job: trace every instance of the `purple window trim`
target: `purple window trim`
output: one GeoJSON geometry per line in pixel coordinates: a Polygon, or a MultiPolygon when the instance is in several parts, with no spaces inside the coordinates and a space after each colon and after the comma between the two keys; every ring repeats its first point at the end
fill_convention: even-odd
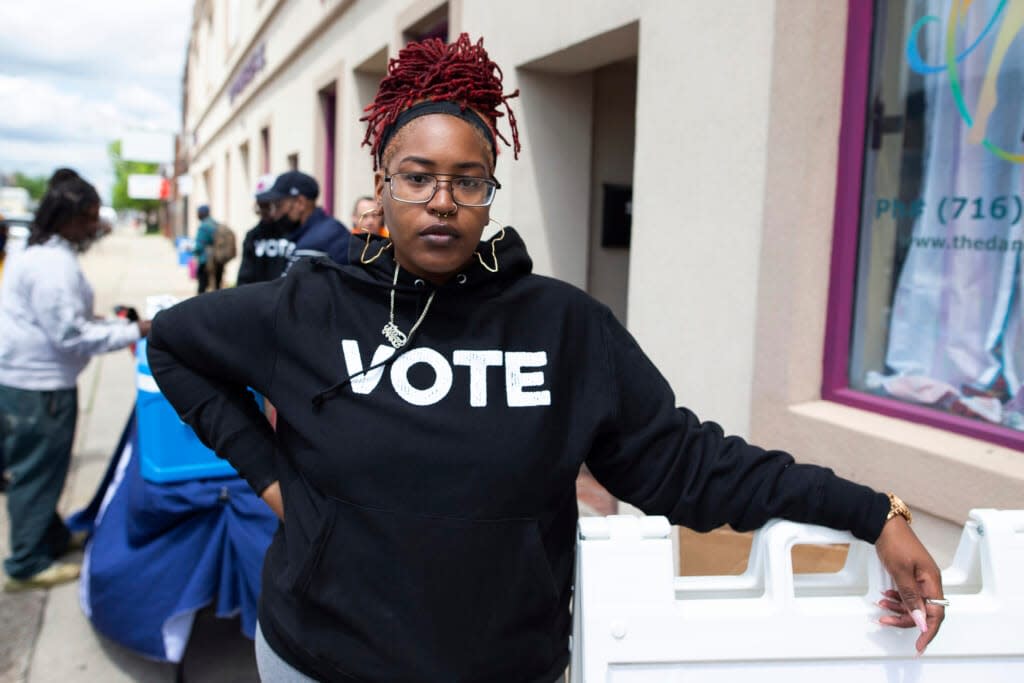
{"type": "Polygon", "coordinates": [[[823,397],[828,401],[866,410],[887,416],[933,427],[998,444],[1016,450],[1024,450],[1024,436],[1018,435],[1009,428],[984,422],[979,420],[946,413],[929,407],[900,402],[896,400],[864,393],[846,387],[835,389],[830,393],[825,393],[823,397]]]}
{"type": "Polygon", "coordinates": [[[848,0],[847,39],[834,223],[824,352],[822,398],[826,400],[896,418],[927,425],[1024,451],[1024,435],[1008,428],[942,412],[934,409],[857,391],[849,388],[848,369],[860,218],[866,120],[873,27],[873,3],[862,0],[848,0]]]}

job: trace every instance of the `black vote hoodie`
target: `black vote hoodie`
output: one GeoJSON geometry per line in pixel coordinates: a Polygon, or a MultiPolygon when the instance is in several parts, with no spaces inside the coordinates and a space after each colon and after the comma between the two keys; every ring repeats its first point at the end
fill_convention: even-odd
{"type": "MultiPolygon", "coordinates": [[[[406,334],[421,319],[407,346],[396,353],[383,336],[395,268],[391,250],[365,266],[359,262],[363,239],[353,239],[349,266],[315,259],[298,262],[287,278],[194,297],[156,316],[149,344],[149,364],[162,391],[204,442],[232,463],[257,492],[279,479],[286,513],[265,558],[259,620],[264,635],[277,654],[308,675],[322,680],[552,683],[567,665],[576,517],[575,477],[583,462],[614,495],[650,513],[702,531],[727,523],[740,530],[755,529],[774,516],[842,528],[873,543],[889,508],[887,496],[836,477],[829,469],[796,464],[787,453],[757,449],[680,407],[666,381],[607,308],[569,284],[531,273],[532,263],[517,232],[508,228],[477,250],[493,274],[476,259],[440,288],[400,270],[394,298],[394,323],[406,334]],[[245,391],[247,385],[266,395],[279,411],[274,433],[245,391]]],[[[373,238],[365,255],[369,259],[385,242],[373,238]]]]}

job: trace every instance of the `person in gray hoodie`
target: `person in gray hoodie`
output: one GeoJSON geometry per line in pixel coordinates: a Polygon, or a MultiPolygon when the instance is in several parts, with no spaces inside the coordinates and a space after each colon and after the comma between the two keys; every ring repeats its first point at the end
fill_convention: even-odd
{"type": "Polygon", "coordinates": [[[0,303],[0,434],[10,479],[7,500],[10,523],[10,554],[3,563],[8,578],[3,589],[8,592],[48,587],[78,578],[79,564],[58,561],[74,543],[56,507],[66,479],[77,417],[77,377],[94,355],[124,348],[149,332],[150,321],[129,322],[118,318],[104,320],[93,314],[93,292],[78,264],[77,254],[92,243],[101,228],[99,195],[90,183],[77,176],[52,184],[40,203],[26,248],[4,273],[0,303]]]}

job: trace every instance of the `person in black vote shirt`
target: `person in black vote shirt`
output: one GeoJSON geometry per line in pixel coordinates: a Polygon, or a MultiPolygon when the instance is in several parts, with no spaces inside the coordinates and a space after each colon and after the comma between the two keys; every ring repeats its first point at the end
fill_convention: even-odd
{"type": "Polygon", "coordinates": [[[755,529],[775,517],[845,529],[873,544],[900,591],[886,595],[884,624],[921,628],[916,647],[923,651],[942,622],[942,589],[940,571],[909,526],[909,512],[897,498],[841,478],[826,468],[797,463],[787,452],[758,448],[681,408],[669,384],[607,307],[565,282],[535,274],[524,240],[510,225],[483,236],[497,190],[498,120],[506,115],[515,153],[519,134],[496,66],[482,47],[463,34],[452,45],[433,38],[407,45],[391,63],[365,118],[375,166],[375,196],[391,236],[353,235],[347,265],[324,257],[300,260],[284,278],[184,302],[156,316],[148,353],[153,374],[165,395],[205,442],[227,459],[283,521],[265,558],[256,648],[264,680],[467,681],[551,683],[561,680],[569,659],[577,474],[584,464],[613,494],[645,511],[703,532],[727,523],[739,530],[755,529]],[[277,431],[272,431],[245,392],[250,385],[278,406],[277,431]]]}
{"type": "Polygon", "coordinates": [[[273,220],[270,201],[259,201],[259,195],[269,190],[276,177],[272,175],[265,175],[258,180],[254,194],[257,198],[255,206],[255,210],[259,218],[258,224],[247,232],[243,241],[241,262],[237,278],[237,285],[241,285],[271,280],[281,276],[286,269],[295,245],[288,236],[293,227],[288,221],[273,220]]]}

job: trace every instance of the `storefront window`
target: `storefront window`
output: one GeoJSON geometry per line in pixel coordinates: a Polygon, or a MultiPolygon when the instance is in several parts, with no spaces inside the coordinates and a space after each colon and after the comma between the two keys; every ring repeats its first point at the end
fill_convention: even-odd
{"type": "Polygon", "coordinates": [[[1024,4],[1008,0],[876,0],[870,18],[870,64],[861,151],[860,201],[846,375],[847,388],[862,394],[928,410],[962,424],[964,419],[1020,436],[1024,431],[1024,311],[1021,270],[1024,253],[1024,4]]]}

